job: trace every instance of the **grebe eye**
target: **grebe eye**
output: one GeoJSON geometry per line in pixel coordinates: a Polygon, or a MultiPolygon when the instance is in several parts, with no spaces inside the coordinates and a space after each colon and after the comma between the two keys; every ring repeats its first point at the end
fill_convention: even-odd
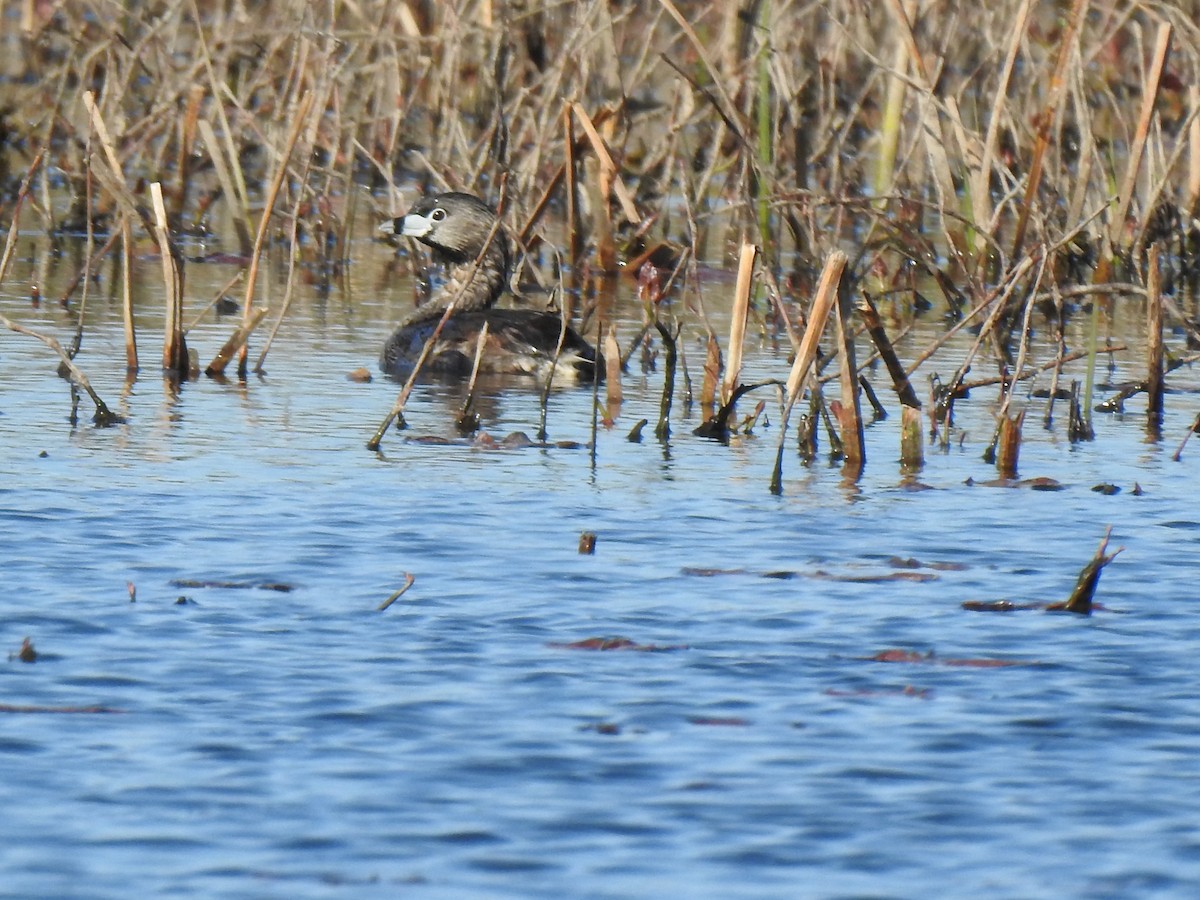
{"type": "Polygon", "coordinates": [[[437,208],[431,212],[430,217],[433,221],[442,221],[446,216],[445,209],[437,208]]]}

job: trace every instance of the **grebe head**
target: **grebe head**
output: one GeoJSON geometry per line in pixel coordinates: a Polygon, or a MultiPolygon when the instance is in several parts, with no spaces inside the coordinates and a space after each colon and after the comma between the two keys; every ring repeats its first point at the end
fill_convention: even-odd
{"type": "MultiPolygon", "coordinates": [[[[384,233],[411,237],[431,247],[441,262],[456,264],[472,263],[483,249],[497,219],[496,211],[475,196],[460,192],[448,192],[422,198],[403,216],[383,223],[379,230],[384,233]]],[[[498,231],[493,237],[488,256],[493,258],[493,265],[499,262],[506,273],[508,266],[507,244],[502,231],[498,231]]]]}

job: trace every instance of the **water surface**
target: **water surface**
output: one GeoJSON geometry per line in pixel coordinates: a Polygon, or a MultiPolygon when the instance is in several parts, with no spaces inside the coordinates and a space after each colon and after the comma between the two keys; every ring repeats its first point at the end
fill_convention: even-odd
{"type": "MultiPolygon", "coordinates": [[[[377,455],[363,447],[398,391],[392,382],[351,383],[346,373],[373,360],[412,289],[371,272],[324,296],[305,286],[260,379],[222,384],[204,378],[171,392],[154,371],[158,315],[149,297],[140,312],[144,371],[126,390],[116,304],[95,296],[80,363],[127,424],[107,429],[68,425],[69,393],[42,345],[11,333],[0,339],[0,541],[6,551],[0,641],[13,654],[28,635],[42,658],[4,663],[0,704],[112,711],[0,714],[5,896],[630,897],[681,891],[692,897],[1189,896],[1200,877],[1200,741],[1194,684],[1200,527],[1194,501],[1200,445],[1169,458],[1195,414],[1194,374],[1173,374],[1162,441],[1147,442],[1139,400],[1124,414],[1097,417],[1097,441],[1071,446],[1062,407],[1052,430],[1041,429],[1042,400],[1031,400],[1020,474],[1058,479],[1061,492],[980,486],[996,474],[980,457],[993,427],[994,392],[959,402],[955,441],[912,478],[898,470],[898,407],[875,378],[893,416],[867,429],[867,470],[854,484],[823,456],[808,467],[787,451],[783,496],[767,491],[780,418],[768,393],[768,421],[727,448],[689,435],[699,418],[677,401],[669,443],[652,438],[663,374],[633,367],[621,417],[590,453],[591,391],[555,392],[548,413],[550,439],[582,446],[480,450],[454,432],[459,396],[446,386],[421,386],[377,455]],[[1123,552],[1103,574],[1095,616],[967,613],[963,600],[1064,600],[1109,523],[1123,552]],[[572,650],[561,644],[618,635],[662,652],[572,650]],[[937,654],[926,665],[871,661],[889,648],[937,654]],[[1024,661],[999,669],[935,664],[944,659],[1024,661]],[[288,585],[292,590],[175,585],[176,581],[288,585]],[[416,582],[388,611],[375,610],[408,573],[416,582]],[[577,554],[583,530],[598,534],[595,556],[577,554]],[[641,416],[652,419],[641,444],[625,438],[641,416]],[[1101,481],[1122,488],[1112,497],[1091,490],[1101,481]]],[[[537,393],[508,387],[481,403],[488,433],[537,432],[537,393]]],[[[19,268],[2,299],[6,314],[66,339],[72,319],[50,303],[31,310],[19,268]]],[[[746,378],[784,377],[784,353],[751,341],[746,378]]],[[[189,338],[206,362],[235,324],[209,315],[189,338]]],[[[188,281],[198,298],[224,281],[232,270],[192,265],[188,281]]],[[[935,311],[906,346],[913,352],[945,327],[935,311]]],[[[925,369],[949,376],[969,337],[925,369]]],[[[623,340],[637,331],[638,304],[624,299],[623,340]]],[[[390,252],[372,243],[359,253],[378,262],[390,252]]]]}

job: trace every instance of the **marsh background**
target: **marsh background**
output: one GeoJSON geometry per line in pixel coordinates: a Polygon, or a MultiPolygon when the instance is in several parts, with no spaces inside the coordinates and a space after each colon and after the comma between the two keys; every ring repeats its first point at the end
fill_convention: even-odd
{"type": "MultiPolygon", "coordinates": [[[[0,338],[0,534],[5,552],[0,750],[4,887],[9,896],[653,896],[923,896],[946,890],[990,896],[1186,896],[1198,877],[1194,577],[1198,556],[1194,447],[1172,457],[1198,413],[1191,363],[1170,370],[1161,420],[1135,394],[1114,413],[1094,407],[1147,375],[1149,264],[1156,243],[1167,365],[1188,359],[1195,330],[1193,214],[1200,183],[1195,12],[1191,4],[959,4],[637,3],[31,3],[2,4],[0,221],[14,234],[0,299],[6,321],[59,340],[121,422],[96,428],[43,342],[6,329],[0,338]],[[531,303],[558,303],[583,327],[609,322],[630,361],[620,410],[588,388],[549,392],[544,408],[550,447],[502,448],[456,429],[462,386],[420,383],[377,454],[364,448],[401,386],[346,377],[374,362],[392,323],[422,295],[420,250],[377,241],[374,227],[423,192],[450,186],[502,201],[505,225],[528,249],[520,278],[531,303]],[[821,266],[834,249],[849,255],[848,290],[874,298],[923,404],[924,465],[901,466],[897,395],[855,320],[858,359],[889,414],[866,424],[864,469],[847,473],[819,424],[816,456],[802,457],[791,422],[778,497],[768,490],[781,424],[778,389],[764,386],[738,404],[763,415],[724,444],[690,434],[711,411],[701,396],[712,341],[727,362],[734,268],[743,241],[760,246],[740,382],[785,380],[821,266]],[[246,279],[228,291],[234,308],[205,308],[249,262],[275,181],[251,307],[268,311],[251,337],[247,377],[163,376],[165,282],[150,186],[157,182],[183,273],[181,322],[201,370],[244,319],[246,279]],[[1061,601],[1109,524],[1123,552],[1103,573],[1094,616],[970,613],[964,600],[1061,601]],[[648,316],[679,330],[680,365],[666,436],[657,437],[666,355],[648,316]],[[1001,417],[1026,411],[1015,478],[983,459],[1001,417]],[[1094,439],[1071,439],[1067,400],[1044,397],[1057,372],[1061,389],[1075,381],[1094,439]],[[650,304],[631,270],[649,258],[672,283],[661,304],[650,304]],[[959,377],[978,385],[935,424],[935,388],[959,377]],[[571,649],[592,637],[621,637],[657,651],[571,649]],[[892,649],[935,655],[919,663],[879,661],[892,649]],[[384,612],[376,609],[409,573],[414,586],[384,612]],[[127,372],[127,306],[140,367],[127,372]],[[580,531],[597,533],[595,555],[577,553],[580,531]],[[1018,364],[1046,367],[1036,378],[1011,382],[1018,364]]],[[[536,386],[497,382],[475,398],[484,433],[537,432],[543,403],[536,386]]]]}

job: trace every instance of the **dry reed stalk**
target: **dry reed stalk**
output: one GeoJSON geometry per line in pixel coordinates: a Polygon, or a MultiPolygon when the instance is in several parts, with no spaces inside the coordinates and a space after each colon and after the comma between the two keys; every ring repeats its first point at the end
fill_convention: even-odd
{"type": "Polygon", "coordinates": [[[1175,462],[1181,461],[1182,453],[1192,434],[1200,434],[1200,414],[1197,415],[1188,429],[1173,455],[1171,459],[1175,462]]]}
{"type": "Polygon", "coordinates": [[[570,104],[564,104],[562,116],[565,138],[565,152],[564,171],[566,182],[566,219],[568,250],[568,260],[571,274],[572,294],[572,303],[574,292],[579,289],[580,271],[580,261],[582,256],[583,238],[579,220],[579,198],[577,178],[577,165],[575,147],[574,122],[570,104]]]}
{"type": "Polygon", "coordinates": [[[250,256],[253,246],[253,237],[249,223],[249,210],[242,205],[240,197],[224,153],[210,123],[206,120],[201,120],[198,125],[201,136],[209,152],[209,157],[213,164],[223,193],[231,206],[231,217],[239,242],[241,254],[250,256]]]}
{"type": "MultiPolygon", "coordinates": [[[[90,381],[53,336],[44,335],[10,320],[0,312],[0,323],[15,332],[33,337],[52,349],[59,357],[62,366],[68,373],[74,385],[84,390],[94,403],[95,409],[93,420],[97,425],[104,427],[125,421],[122,417],[112,412],[91,386],[90,381]]],[[[34,174],[41,168],[44,150],[38,152],[25,174],[17,193],[3,253],[0,257],[0,285],[5,280],[14,252],[18,231],[17,222],[21,208],[28,194],[34,174]]]]}
{"type": "Polygon", "coordinates": [[[159,247],[164,276],[166,299],[166,308],[162,365],[164,371],[173,373],[181,378],[187,378],[189,363],[183,328],[183,273],[174,244],[171,240],[160,182],[154,182],[150,186],[154,216],[154,234],[159,247]]]}
{"type": "MultiPolygon", "coordinates": [[[[1053,359],[1037,365],[1021,369],[1016,374],[1009,372],[1002,375],[984,377],[969,381],[963,380],[956,389],[960,395],[982,387],[1008,384],[1033,378],[1040,374],[1065,364],[1086,358],[1092,352],[1086,348],[1057,356],[1053,359]]],[[[1097,348],[1098,353],[1111,354],[1123,351],[1129,348],[1124,344],[1110,344],[1097,348]]]]}
{"type": "MultiPolygon", "coordinates": [[[[1029,290],[1025,305],[1019,349],[1014,371],[1023,372],[1028,349],[1029,339],[1032,333],[1031,324],[1033,311],[1038,290],[1046,270],[1046,259],[1044,255],[1039,262],[1039,268],[1033,284],[1029,290]]],[[[1007,382],[1007,387],[1003,392],[1003,398],[998,415],[1002,418],[1007,415],[1015,391],[1016,381],[1007,382]]]]}
{"type": "Polygon", "coordinates": [[[174,198],[174,221],[182,224],[190,183],[190,164],[194,147],[199,110],[205,95],[205,88],[199,84],[191,86],[188,95],[179,143],[176,166],[178,183],[174,198]]]}
{"type": "Polygon", "coordinates": [[[752,243],[742,243],[739,255],[739,261],[731,317],[727,364],[721,388],[721,403],[728,403],[740,379],[745,333],[753,284],[754,265],[757,257],[758,248],[752,243]]]}
{"type": "Polygon", "coordinates": [[[239,270],[223,285],[213,297],[193,318],[185,327],[185,335],[193,330],[210,310],[226,297],[231,290],[245,277],[245,270],[239,270]]]}
{"type": "MultiPolygon", "coordinates": [[[[278,316],[265,342],[254,368],[256,374],[264,374],[265,359],[288,312],[294,295],[296,266],[299,255],[297,240],[300,218],[300,211],[304,196],[303,192],[298,192],[291,212],[290,223],[288,266],[283,299],[278,316]]],[[[307,183],[311,167],[311,152],[306,155],[299,182],[303,185],[307,183]]],[[[313,144],[310,139],[305,145],[311,148],[313,144]]]]}
{"type": "MultiPolygon", "coordinates": [[[[85,173],[85,255],[84,263],[81,269],[88,277],[84,278],[80,301],[77,313],[76,329],[72,343],[67,352],[72,359],[76,357],[81,347],[90,286],[92,281],[91,272],[94,262],[95,240],[93,214],[94,205],[93,196],[93,179],[90,165],[85,173]]],[[[90,128],[85,152],[87,159],[91,158],[91,133],[90,128]]]]}
{"type": "Polygon", "coordinates": [[[478,430],[480,422],[480,417],[473,409],[476,385],[481,364],[489,333],[489,324],[485,321],[480,330],[477,340],[471,373],[467,385],[466,395],[456,425],[460,432],[468,434],[478,430]]]}
{"type": "Polygon", "coordinates": [[[844,468],[849,473],[860,474],[865,463],[865,451],[860,397],[853,335],[851,322],[854,306],[850,291],[843,286],[838,292],[838,301],[834,311],[836,328],[837,350],[841,389],[841,401],[838,417],[844,457],[844,468]]]}
{"type": "MultiPolygon", "coordinates": [[[[1200,198],[1200,117],[1193,117],[1188,128],[1188,171],[1187,190],[1184,211],[1190,214],[1195,214],[1197,210],[1197,202],[1200,198]]],[[[1200,86],[1192,85],[1189,89],[1189,104],[1193,110],[1200,109],[1200,86]]]]}
{"type": "MultiPolygon", "coordinates": [[[[622,181],[617,167],[607,147],[596,126],[596,122],[600,122],[600,116],[594,121],[578,103],[572,103],[571,106],[592,146],[593,151],[599,161],[602,171],[607,173],[606,180],[611,180],[612,192],[616,199],[628,224],[637,225],[641,223],[641,216],[632,195],[622,181]]],[[[603,121],[612,122],[611,117],[606,116],[603,121]]]]}
{"type": "Polygon", "coordinates": [[[892,70],[887,77],[887,87],[880,133],[880,146],[876,160],[874,191],[876,205],[882,210],[886,205],[885,195],[891,192],[895,173],[895,164],[907,87],[903,76],[909,56],[909,50],[902,44],[897,44],[893,50],[892,70]]]}
{"type": "Polygon", "coordinates": [[[94,423],[102,427],[125,422],[124,418],[112,412],[92,387],[87,377],[57,340],[52,336],[46,335],[9,320],[6,316],[0,313],[0,322],[12,331],[33,337],[52,349],[58,356],[62,366],[69,374],[72,384],[84,390],[95,405],[94,423]]]}
{"type": "Polygon", "coordinates": [[[120,223],[122,288],[122,314],[126,360],[127,375],[132,375],[140,369],[139,365],[133,312],[132,277],[133,242],[131,225],[128,217],[123,215],[120,223]]]}
{"type": "Polygon", "coordinates": [[[58,295],[58,305],[64,308],[69,305],[70,297],[85,279],[91,279],[95,277],[101,263],[115,245],[120,236],[121,228],[118,224],[98,251],[85,254],[89,259],[89,263],[81,266],[71,280],[58,295]]]}
{"type": "MultiPolygon", "coordinates": [[[[1126,217],[1132,200],[1132,196],[1158,94],[1172,36],[1172,27],[1169,22],[1162,22],[1158,28],[1152,60],[1142,84],[1142,102],[1135,132],[1126,161],[1126,171],[1119,191],[1117,205],[1109,224],[1109,238],[1114,248],[1121,246],[1126,217]]],[[[1097,269],[1097,275],[1103,268],[1104,280],[1107,280],[1107,266],[1102,263],[1097,269]]],[[[1149,216],[1151,211],[1146,209],[1145,216],[1149,216]]]]}
{"type": "Polygon", "coordinates": [[[621,354],[614,326],[609,323],[604,342],[606,401],[610,420],[615,420],[617,416],[623,399],[621,361],[621,354]]]}
{"type": "MultiPolygon", "coordinates": [[[[1159,174],[1152,182],[1150,189],[1144,194],[1141,206],[1146,212],[1137,223],[1129,244],[1139,260],[1148,243],[1146,239],[1147,232],[1158,223],[1155,213],[1160,207],[1160,199],[1165,190],[1176,188],[1171,183],[1171,174],[1189,150],[1190,142],[1186,140],[1178,140],[1169,157],[1163,162],[1154,167],[1159,174]]],[[[1192,107],[1186,118],[1179,124],[1177,133],[1182,134],[1189,132],[1192,124],[1200,119],[1200,107],[1192,107]]],[[[1160,158],[1162,154],[1162,125],[1158,124],[1158,148],[1160,158]]],[[[1190,208],[1185,206],[1181,208],[1185,215],[1190,208]]]]}
{"type": "MultiPolygon", "coordinates": [[[[591,119],[578,103],[572,103],[572,108],[591,144],[597,163],[596,195],[593,201],[594,222],[593,229],[597,247],[597,262],[603,272],[613,272],[617,270],[617,263],[610,197],[616,197],[626,220],[632,224],[640,224],[641,218],[633,198],[625,186],[604,140],[591,119]]],[[[612,118],[606,121],[612,123],[612,118]]]]}
{"type": "Polygon", "coordinates": [[[96,106],[94,96],[91,91],[85,91],[82,95],[82,100],[98,137],[114,177],[124,183],[123,169],[108,132],[107,127],[96,106]]]}
{"type": "Polygon", "coordinates": [[[818,344],[831,311],[838,296],[838,289],[848,261],[846,254],[840,251],[834,251],[828,256],[819,281],[815,297],[809,313],[807,325],[786,384],[777,457],[770,485],[771,493],[782,494],[782,463],[788,423],[792,410],[816,358],[818,344]]]}
{"type": "Polygon", "coordinates": [[[1029,220],[1041,182],[1045,155],[1049,145],[1052,127],[1057,114],[1065,83],[1067,66],[1075,49],[1076,41],[1088,0],[1073,0],[1066,28],[1062,33],[1058,57],[1050,80],[1046,103],[1038,117],[1036,142],[1027,177],[1026,189],[1019,210],[1011,255],[1015,260],[1020,257],[1029,220]]]}
{"type": "Polygon", "coordinates": [[[391,594],[383,601],[377,609],[377,611],[384,611],[409,590],[415,582],[415,578],[411,573],[404,573],[405,583],[401,588],[391,594]]]}
{"type": "Polygon", "coordinates": [[[980,164],[971,185],[971,197],[976,235],[976,250],[981,253],[986,251],[988,245],[983,233],[992,234],[991,221],[992,217],[990,191],[991,175],[1000,125],[1003,119],[1008,92],[1017,55],[1027,28],[1034,0],[1022,0],[1011,27],[1008,48],[995,90],[986,133],[984,139],[980,164]]]}
{"type": "MultiPolygon", "coordinates": [[[[252,250],[243,307],[243,322],[240,330],[246,332],[239,344],[239,378],[245,378],[247,373],[247,340],[250,332],[262,319],[253,308],[259,265],[270,219],[292,155],[301,131],[306,124],[313,97],[311,91],[306,91],[300,100],[298,110],[289,132],[267,196],[252,250]]],[[[219,352],[205,371],[211,377],[222,375],[230,360],[219,352]]],[[[229,347],[234,341],[236,334],[224,346],[229,347]]]]}
{"type": "Polygon", "coordinates": [[[880,357],[884,362],[892,379],[894,387],[902,405],[916,409],[921,409],[921,403],[916,394],[887,334],[874,302],[868,294],[864,293],[858,310],[863,319],[868,333],[880,357]]]}
{"type": "MultiPolygon", "coordinates": [[[[181,306],[173,313],[169,307],[172,290],[177,297],[182,297],[182,272],[177,261],[178,252],[167,231],[160,231],[139,206],[136,199],[126,184],[122,168],[106,126],[91,92],[83,92],[82,99],[91,123],[101,144],[108,167],[93,164],[89,156],[89,170],[97,176],[122,210],[122,225],[123,257],[132,257],[132,221],[140,221],[146,229],[154,235],[162,255],[168,300],[168,308],[164,328],[164,335],[173,335],[176,313],[181,316],[181,306]]],[[[125,335],[127,373],[139,369],[132,306],[132,267],[123,261],[125,280],[123,311],[125,335]]],[[[186,345],[181,334],[177,343],[168,337],[164,340],[163,357],[163,371],[177,372],[180,378],[188,376],[189,366],[186,345]]],[[[161,206],[161,191],[158,205],[161,206]]]]}
{"type": "MultiPolygon", "coordinates": [[[[955,188],[946,148],[949,144],[945,137],[937,108],[934,102],[933,86],[928,67],[917,45],[911,24],[917,9],[916,0],[890,0],[887,4],[902,38],[900,47],[911,62],[921,88],[919,113],[925,140],[926,152],[932,163],[938,195],[939,212],[943,214],[949,201],[955,197],[955,188]]],[[[969,151],[963,126],[953,96],[942,103],[960,140],[960,145],[964,155],[969,151]]],[[[903,72],[903,64],[898,55],[898,71],[903,72]]],[[[949,238],[949,228],[944,231],[949,238]]]]}
{"type": "Polygon", "coordinates": [[[0,285],[4,281],[11,263],[16,244],[18,233],[18,219],[25,200],[29,194],[32,181],[35,174],[40,168],[44,157],[45,149],[38,152],[28,169],[20,185],[13,205],[11,218],[3,252],[0,256],[0,285]]]}
{"type": "MultiPolygon", "coordinates": [[[[226,189],[239,237],[245,241],[243,252],[247,252],[252,244],[248,239],[251,230],[250,225],[248,193],[233,138],[234,131],[230,126],[225,110],[225,97],[237,101],[225,84],[217,78],[204,30],[200,25],[203,21],[196,0],[190,0],[193,22],[197,23],[196,33],[216,112],[221,124],[228,159],[232,164],[231,192],[226,189]]],[[[215,164],[219,145],[211,134],[212,130],[205,120],[200,127],[215,164]]]]}
{"type": "Polygon", "coordinates": [[[1146,293],[1147,327],[1147,375],[1146,380],[1147,402],[1147,426],[1152,433],[1157,433],[1161,427],[1164,410],[1164,378],[1163,311],[1160,264],[1160,245],[1156,241],[1151,248],[1148,261],[1146,293]]]}

